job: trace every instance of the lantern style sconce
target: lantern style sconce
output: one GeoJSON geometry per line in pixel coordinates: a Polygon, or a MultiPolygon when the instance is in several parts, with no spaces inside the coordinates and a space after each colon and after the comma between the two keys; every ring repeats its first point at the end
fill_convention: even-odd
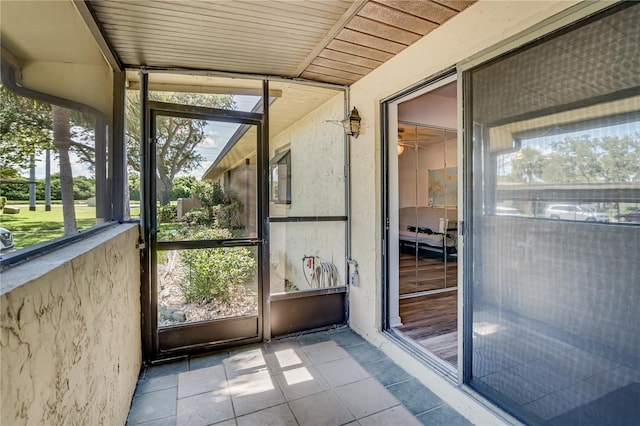
{"type": "Polygon", "coordinates": [[[352,136],[355,138],[359,137],[360,131],[361,118],[357,109],[354,107],[349,116],[349,117],[343,120],[328,120],[326,121],[338,124],[339,122],[343,127],[346,136],[352,136]]]}
{"type": "Polygon", "coordinates": [[[347,134],[356,138],[359,136],[360,132],[361,117],[359,115],[358,110],[354,107],[348,119],[343,120],[343,124],[346,136],[347,134]]]}

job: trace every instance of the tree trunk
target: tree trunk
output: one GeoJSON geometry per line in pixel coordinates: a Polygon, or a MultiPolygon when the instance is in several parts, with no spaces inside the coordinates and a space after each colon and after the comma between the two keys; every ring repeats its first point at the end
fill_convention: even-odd
{"type": "Polygon", "coordinates": [[[56,106],[52,106],[53,136],[53,142],[59,153],[61,195],[63,210],[64,229],[65,235],[70,235],[77,232],[73,188],[73,180],[71,164],[69,154],[69,149],[72,143],[70,125],[70,110],[56,106]]]}
{"type": "Polygon", "coordinates": [[[171,179],[167,176],[159,172],[156,184],[157,196],[161,206],[169,205],[170,201],[170,195],[172,187],[171,179]]]}

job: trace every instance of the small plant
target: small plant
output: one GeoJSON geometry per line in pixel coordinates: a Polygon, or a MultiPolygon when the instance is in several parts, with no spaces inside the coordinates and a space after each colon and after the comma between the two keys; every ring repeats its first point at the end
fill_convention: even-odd
{"type": "Polygon", "coordinates": [[[0,196],[0,210],[4,209],[5,206],[7,201],[7,198],[3,196],[0,196]]]}
{"type": "Polygon", "coordinates": [[[166,205],[160,206],[157,210],[158,219],[160,223],[164,223],[173,222],[177,221],[177,206],[173,205],[166,205]]]}
{"type": "MultiPolygon", "coordinates": [[[[216,298],[227,299],[235,286],[242,284],[250,280],[254,276],[256,263],[252,252],[246,247],[233,247],[231,248],[219,248],[184,250],[180,252],[181,259],[186,269],[185,274],[185,279],[180,285],[181,290],[188,302],[201,303],[207,303],[216,298]]],[[[191,236],[195,239],[205,240],[230,238],[232,234],[228,229],[201,228],[192,232],[191,236]]]]}
{"type": "Polygon", "coordinates": [[[298,287],[292,282],[286,279],[285,280],[285,284],[284,289],[285,287],[285,292],[294,292],[299,291],[298,287]]]}

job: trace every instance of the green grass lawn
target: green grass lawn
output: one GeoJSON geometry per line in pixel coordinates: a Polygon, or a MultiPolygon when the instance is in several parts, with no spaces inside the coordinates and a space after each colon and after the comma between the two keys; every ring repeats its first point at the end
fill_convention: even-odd
{"type": "MultiPolygon", "coordinates": [[[[9,230],[13,233],[15,248],[18,249],[22,248],[63,236],[63,229],[62,205],[52,205],[52,210],[48,212],[44,210],[44,205],[38,205],[35,211],[29,211],[28,206],[21,206],[19,214],[0,214],[0,226],[9,230]]],[[[79,206],[75,206],[77,229],[85,229],[95,225],[95,207],[79,206]]],[[[9,202],[6,204],[13,204],[9,202]]]]}

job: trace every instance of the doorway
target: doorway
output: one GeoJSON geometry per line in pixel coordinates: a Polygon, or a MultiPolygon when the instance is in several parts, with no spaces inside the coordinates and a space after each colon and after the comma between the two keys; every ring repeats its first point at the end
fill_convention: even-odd
{"type": "Polygon", "coordinates": [[[348,318],[347,303],[348,180],[344,173],[349,153],[349,139],[334,121],[345,114],[347,104],[334,95],[344,92],[343,87],[311,87],[286,81],[241,81],[219,77],[198,77],[159,73],[141,73],[129,87],[141,90],[140,102],[132,102],[133,115],[140,117],[142,140],[149,142],[135,144],[143,160],[138,177],[143,189],[140,216],[144,229],[142,241],[142,319],[144,360],[152,362],[232,347],[345,324],[348,318]],[[175,158],[187,158],[191,152],[196,159],[176,173],[171,172],[175,158]],[[319,115],[315,126],[296,125],[311,113],[319,115]]]}
{"type": "MultiPolygon", "coordinates": [[[[236,145],[242,145],[247,152],[261,152],[262,114],[163,103],[149,101],[148,105],[150,142],[145,167],[150,177],[146,185],[145,203],[149,216],[147,232],[150,260],[148,302],[154,359],[188,351],[199,351],[224,345],[239,344],[262,340],[263,287],[261,270],[263,239],[258,206],[263,196],[258,188],[263,188],[255,154],[248,157],[244,163],[225,174],[221,181],[207,179],[208,171],[197,170],[182,177],[192,183],[197,197],[177,200],[175,205],[170,202],[169,191],[170,163],[175,151],[188,149],[185,142],[194,133],[218,134],[229,133],[229,125],[237,129],[231,141],[236,145]],[[172,132],[189,132],[184,138],[173,138],[172,132]],[[179,139],[181,144],[172,143],[179,139]]],[[[211,163],[217,154],[212,152],[209,160],[207,147],[201,145],[197,155],[204,157],[202,163],[211,163]]]]}
{"type": "Polygon", "coordinates": [[[387,135],[388,139],[387,160],[388,243],[387,270],[388,330],[427,358],[449,370],[457,369],[458,345],[458,180],[457,119],[457,83],[454,74],[422,87],[387,103],[387,135]]]}

